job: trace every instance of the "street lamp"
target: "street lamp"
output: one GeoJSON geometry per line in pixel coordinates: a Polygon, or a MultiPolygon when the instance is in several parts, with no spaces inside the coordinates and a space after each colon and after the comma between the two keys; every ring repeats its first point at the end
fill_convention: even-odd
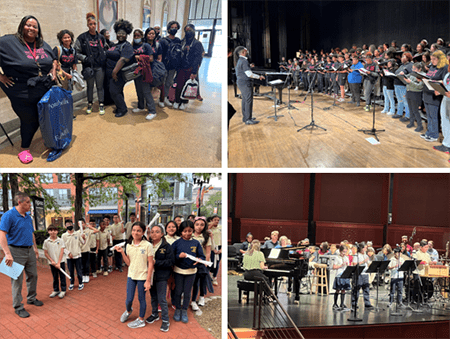
{"type": "Polygon", "coordinates": [[[200,187],[198,199],[198,210],[197,215],[200,216],[200,210],[202,203],[202,187],[204,183],[209,184],[209,178],[204,179],[201,175],[200,177],[194,176],[193,179],[194,185],[198,184],[200,187]]]}

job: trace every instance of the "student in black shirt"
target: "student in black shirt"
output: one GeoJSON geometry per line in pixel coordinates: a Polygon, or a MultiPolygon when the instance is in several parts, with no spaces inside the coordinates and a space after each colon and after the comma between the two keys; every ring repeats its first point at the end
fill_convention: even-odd
{"type": "Polygon", "coordinates": [[[124,99],[123,89],[125,85],[125,81],[119,72],[124,67],[133,63],[134,51],[132,45],[127,40],[127,36],[132,32],[133,28],[132,24],[126,20],[121,19],[114,24],[114,28],[118,41],[117,45],[109,49],[106,53],[106,74],[110,88],[110,93],[115,103],[116,107],[114,111],[116,117],[122,117],[127,113],[128,109],[124,99]]]}
{"type": "Polygon", "coordinates": [[[57,57],[57,61],[59,62],[61,70],[63,74],[69,81],[66,89],[72,91],[73,87],[71,70],[76,71],[77,69],[77,57],[75,49],[71,46],[74,38],[74,34],[70,31],[65,29],[60,31],[57,35],[60,45],[55,47],[53,50],[54,55],[57,57]]]}
{"type": "Polygon", "coordinates": [[[51,87],[53,83],[50,74],[55,78],[56,76],[56,62],[54,62],[55,57],[50,46],[44,41],[43,34],[39,22],[34,16],[29,15],[22,18],[16,34],[6,35],[0,38],[0,66],[4,74],[0,74],[0,86],[10,100],[13,109],[20,119],[21,148],[18,156],[21,162],[25,164],[30,163],[33,159],[30,151],[30,147],[33,137],[39,126],[38,103],[42,97],[51,87]]]}
{"type": "Polygon", "coordinates": [[[93,70],[93,76],[86,80],[86,73],[82,73],[87,83],[87,88],[88,106],[86,112],[88,114],[92,113],[94,81],[96,85],[99,104],[100,115],[105,114],[104,105],[104,93],[103,84],[105,73],[105,62],[106,58],[105,53],[105,49],[109,48],[103,35],[99,34],[96,30],[96,17],[94,13],[88,13],[86,16],[88,31],[79,35],[75,44],[75,48],[79,58],[82,62],[83,70],[90,68],[93,70]]]}
{"type": "Polygon", "coordinates": [[[104,29],[103,28],[100,32],[101,35],[105,38],[106,42],[106,43],[110,48],[114,46],[115,44],[114,42],[110,41],[110,32],[108,30],[104,29]]]}

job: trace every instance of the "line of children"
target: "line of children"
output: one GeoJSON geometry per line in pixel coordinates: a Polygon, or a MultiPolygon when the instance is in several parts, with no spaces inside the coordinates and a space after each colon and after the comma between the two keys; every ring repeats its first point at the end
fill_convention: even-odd
{"type": "Polygon", "coordinates": [[[64,252],[65,246],[64,241],[57,236],[58,232],[58,228],[54,225],[50,225],[47,229],[49,234],[49,238],[45,240],[43,244],[43,248],[45,256],[48,260],[53,278],[53,291],[49,297],[52,298],[58,295],[61,299],[65,296],[66,290],[66,276],[59,270],[61,269],[65,271],[65,267],[66,259],[64,252]]]}

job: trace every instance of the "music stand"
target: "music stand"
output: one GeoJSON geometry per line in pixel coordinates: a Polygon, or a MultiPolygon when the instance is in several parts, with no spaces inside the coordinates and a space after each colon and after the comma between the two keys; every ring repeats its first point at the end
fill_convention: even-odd
{"type": "MultiPolygon", "coordinates": [[[[407,301],[407,305],[405,305],[415,312],[423,312],[418,309],[418,307],[415,311],[411,305],[411,280],[410,276],[411,276],[413,270],[417,269],[416,261],[420,261],[416,259],[411,259],[413,260],[406,260],[402,266],[400,267],[398,271],[402,271],[407,272],[408,284],[407,301]]],[[[420,276],[419,279],[420,281],[420,276]]]]}
{"type": "Polygon", "coordinates": [[[311,90],[311,120],[310,124],[307,125],[297,130],[297,132],[298,132],[304,129],[308,129],[308,127],[311,127],[311,130],[315,127],[319,128],[325,131],[326,131],[326,129],[322,127],[317,125],[314,121],[313,110],[313,85],[315,82],[315,81],[317,74],[317,69],[315,69],[315,71],[312,82],[310,83],[308,91],[306,94],[304,101],[305,101],[307,96],[308,96],[309,91],[311,90]]]}
{"type": "MultiPolygon", "coordinates": [[[[377,281],[378,283],[381,274],[386,270],[390,262],[391,261],[373,261],[366,271],[366,273],[376,273],[377,275],[377,281]]],[[[377,283],[376,286],[376,306],[374,310],[374,311],[378,312],[379,310],[378,304],[379,298],[379,284],[377,283]]],[[[386,309],[381,309],[384,310],[386,309]]]]}
{"type": "Polygon", "coordinates": [[[355,298],[355,302],[352,306],[353,308],[352,312],[353,314],[348,320],[348,321],[352,321],[359,322],[363,320],[361,318],[357,318],[357,302],[356,298],[357,286],[357,282],[359,277],[361,273],[364,269],[366,267],[357,265],[355,266],[347,266],[347,267],[342,274],[340,277],[345,279],[352,278],[353,282],[352,291],[352,295],[353,293],[355,298]]]}
{"type": "MultiPolygon", "coordinates": [[[[269,118],[274,118],[274,121],[277,121],[278,119],[278,117],[284,117],[284,115],[277,115],[277,104],[278,100],[276,96],[276,92],[275,91],[274,98],[274,115],[272,116],[266,117],[269,118]]],[[[275,87],[278,85],[272,85],[275,87]]],[[[267,83],[270,84],[270,83],[271,82],[267,83]]]]}

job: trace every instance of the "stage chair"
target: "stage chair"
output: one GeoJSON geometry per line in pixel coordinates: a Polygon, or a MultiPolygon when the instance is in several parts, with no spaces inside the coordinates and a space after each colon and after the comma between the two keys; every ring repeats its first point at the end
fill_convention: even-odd
{"type": "Polygon", "coordinates": [[[315,263],[314,266],[314,270],[313,281],[311,285],[311,287],[310,294],[315,293],[313,294],[318,294],[318,288],[321,287],[321,295],[324,295],[324,291],[325,289],[325,294],[328,295],[328,284],[326,272],[327,266],[326,264],[321,264],[315,263]]]}

